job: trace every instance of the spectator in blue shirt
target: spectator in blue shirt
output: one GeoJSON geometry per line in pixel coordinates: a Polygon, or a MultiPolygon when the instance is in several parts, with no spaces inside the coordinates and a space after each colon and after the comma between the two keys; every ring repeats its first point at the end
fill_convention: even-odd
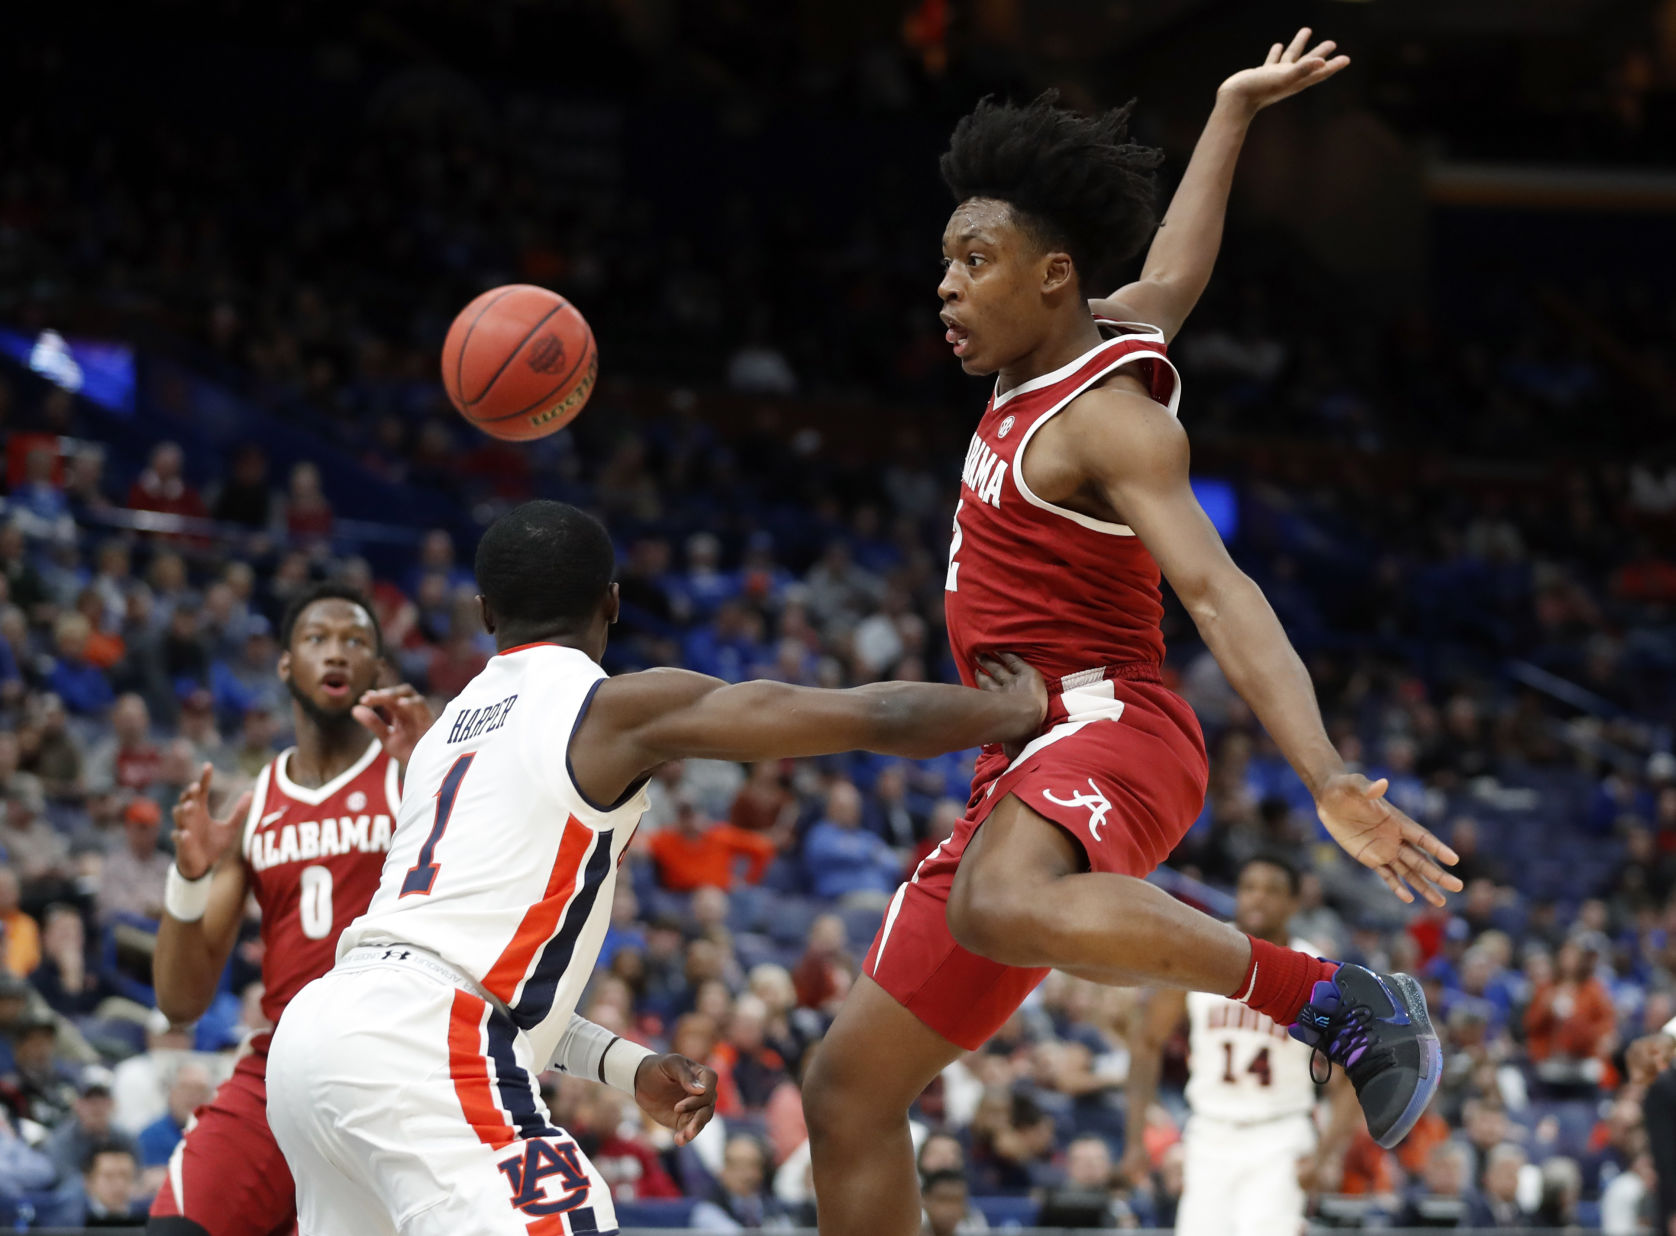
{"type": "Polygon", "coordinates": [[[168,1108],[163,1115],[141,1131],[136,1139],[142,1166],[147,1170],[164,1167],[182,1137],[185,1125],[197,1108],[209,1102],[213,1096],[214,1088],[207,1070],[200,1064],[188,1060],[179,1066],[171,1083],[168,1095],[168,1108]]]}
{"type": "Polygon", "coordinates": [[[74,612],[61,615],[55,624],[54,631],[57,658],[46,680],[47,687],[60,697],[69,711],[77,716],[96,716],[105,714],[114,699],[114,692],[103,671],[86,660],[85,652],[92,630],[85,617],[74,612]]]}
{"type": "Polygon", "coordinates": [[[804,861],[815,895],[829,899],[840,898],[856,904],[884,903],[900,882],[902,861],[878,835],[861,829],[862,800],[855,786],[847,780],[838,780],[828,791],[825,817],[810,829],[804,845],[804,861]]]}

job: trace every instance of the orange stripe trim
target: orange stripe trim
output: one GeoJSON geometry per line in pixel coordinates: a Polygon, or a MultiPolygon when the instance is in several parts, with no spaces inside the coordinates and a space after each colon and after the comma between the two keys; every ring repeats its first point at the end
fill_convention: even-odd
{"type": "Polygon", "coordinates": [[[583,864],[595,834],[572,815],[567,821],[543,898],[528,909],[510,943],[497,959],[484,980],[485,989],[504,1004],[513,1005],[516,990],[527,974],[536,954],[555,934],[564,912],[580,884],[583,864]]]}
{"type": "Polygon", "coordinates": [[[483,1143],[498,1150],[518,1139],[516,1133],[496,1105],[486,1057],[482,1043],[482,1025],[488,1002],[466,992],[457,991],[454,996],[448,1029],[449,1071],[465,1119],[483,1143]]]}

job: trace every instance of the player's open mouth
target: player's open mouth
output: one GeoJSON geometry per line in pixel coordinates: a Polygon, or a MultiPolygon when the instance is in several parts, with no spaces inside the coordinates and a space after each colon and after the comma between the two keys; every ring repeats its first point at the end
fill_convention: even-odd
{"type": "Polygon", "coordinates": [[[350,685],[347,675],[329,674],[323,676],[321,680],[321,689],[329,698],[336,699],[347,698],[350,693],[350,685]]]}
{"type": "Polygon", "coordinates": [[[951,320],[946,317],[942,319],[947,328],[945,336],[946,341],[953,346],[954,354],[958,357],[965,355],[969,348],[971,340],[970,332],[957,322],[951,320]]]}

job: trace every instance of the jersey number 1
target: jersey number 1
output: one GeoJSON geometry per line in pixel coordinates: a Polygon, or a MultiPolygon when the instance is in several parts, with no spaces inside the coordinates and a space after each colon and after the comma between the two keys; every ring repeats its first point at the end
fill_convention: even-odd
{"type": "Polygon", "coordinates": [[[436,795],[436,806],[432,829],[422,846],[416,864],[406,872],[400,895],[405,897],[410,894],[426,895],[430,893],[439,870],[439,864],[433,861],[436,847],[446,829],[454,807],[457,793],[476,753],[467,753],[459,757],[448,771],[436,795]]]}

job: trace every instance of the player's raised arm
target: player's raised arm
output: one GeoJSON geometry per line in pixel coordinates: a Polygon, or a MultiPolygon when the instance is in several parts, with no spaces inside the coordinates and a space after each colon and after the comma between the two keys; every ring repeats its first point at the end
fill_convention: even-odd
{"type": "Polygon", "coordinates": [[[206,763],[198,781],[188,786],[173,809],[176,861],[169,874],[165,906],[153,955],[153,977],[157,1007],[174,1023],[194,1021],[208,1009],[234,945],[246,897],[245,870],[234,842],[244,825],[252,797],[246,792],[223,820],[210,817],[207,804],[212,772],[206,763]]]}
{"type": "Polygon", "coordinates": [[[1252,119],[1261,109],[1329,78],[1348,65],[1349,57],[1332,55],[1337,45],[1330,39],[1309,48],[1310,30],[1304,27],[1287,46],[1275,43],[1263,64],[1234,74],[1219,87],[1216,103],[1148,253],[1140,278],[1104,299],[1089,302],[1096,316],[1153,324],[1162,330],[1167,340],[1174,337],[1207,286],[1221,242],[1226,207],[1236,164],[1252,119]]]}
{"type": "Polygon", "coordinates": [[[1434,904],[1443,905],[1443,890],[1460,891],[1461,881],[1437,865],[1456,861],[1452,850],[1383,798],[1386,785],[1348,771],[1326,733],[1311,679],[1260,588],[1237,567],[1190,487],[1188,441],[1180,423],[1166,409],[1139,393],[1104,387],[1083,396],[1061,414],[1062,447],[1085,463],[1105,505],[1132,528],[1155,558],[1232,685],[1253,710],[1314,797],[1322,822],[1351,856],[1377,872],[1399,899],[1412,901],[1409,885],[1434,904]]]}
{"type": "Polygon", "coordinates": [[[1040,730],[1048,699],[1042,677],[1014,656],[981,664],[983,690],[940,684],[884,682],[843,690],[814,689],[764,680],[733,684],[684,670],[656,669],[604,681],[571,743],[572,764],[585,792],[597,801],[614,802],[627,786],[661,763],[680,758],[710,758],[742,761],[819,755],[861,749],[910,758],[928,757],[985,743],[1025,741],[1040,730]]]}

